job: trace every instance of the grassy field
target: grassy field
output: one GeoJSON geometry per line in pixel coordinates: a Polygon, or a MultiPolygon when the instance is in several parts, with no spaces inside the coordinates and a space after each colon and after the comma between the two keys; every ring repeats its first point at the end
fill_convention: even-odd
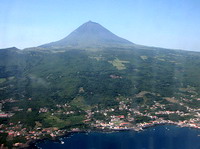
{"type": "Polygon", "coordinates": [[[125,64],[130,62],[128,61],[124,61],[120,60],[117,58],[116,58],[112,61],[107,61],[110,63],[119,70],[123,70],[127,68],[126,67],[125,64]]]}
{"type": "Polygon", "coordinates": [[[71,102],[70,104],[73,106],[75,106],[83,110],[89,110],[92,108],[86,104],[83,97],[76,97],[78,98],[74,98],[71,102]]]}
{"type": "Polygon", "coordinates": [[[139,57],[143,60],[147,60],[149,58],[146,56],[141,56],[139,57]]]}

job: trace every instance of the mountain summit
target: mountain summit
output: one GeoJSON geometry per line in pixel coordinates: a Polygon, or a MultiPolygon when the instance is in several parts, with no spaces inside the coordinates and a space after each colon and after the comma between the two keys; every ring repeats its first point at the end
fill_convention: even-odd
{"type": "Polygon", "coordinates": [[[69,47],[90,47],[113,46],[122,46],[133,45],[133,43],[114,34],[99,24],[91,21],[87,22],[82,25],[75,30],[66,37],[65,38],[58,41],[42,45],[39,47],[46,48],[50,48],[69,47]]]}

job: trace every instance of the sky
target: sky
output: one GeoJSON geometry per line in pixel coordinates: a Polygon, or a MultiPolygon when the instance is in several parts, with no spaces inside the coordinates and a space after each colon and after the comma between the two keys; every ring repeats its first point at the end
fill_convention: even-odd
{"type": "Polygon", "coordinates": [[[100,24],[115,34],[136,44],[159,47],[174,49],[180,49],[194,51],[200,51],[200,0],[0,0],[0,48],[16,47],[21,49],[25,48],[38,46],[50,42],[59,40],[65,37],[82,24],[90,20],[100,24]]]}

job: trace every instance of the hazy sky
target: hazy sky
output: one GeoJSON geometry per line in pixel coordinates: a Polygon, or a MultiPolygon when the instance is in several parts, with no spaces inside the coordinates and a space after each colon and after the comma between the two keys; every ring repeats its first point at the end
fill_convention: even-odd
{"type": "Polygon", "coordinates": [[[176,49],[182,49],[200,51],[200,0],[0,0],[0,48],[5,48],[15,46],[21,49],[34,46],[38,46],[42,44],[62,39],[79,26],[90,20],[99,23],[115,34],[137,44],[138,44],[176,49]]]}

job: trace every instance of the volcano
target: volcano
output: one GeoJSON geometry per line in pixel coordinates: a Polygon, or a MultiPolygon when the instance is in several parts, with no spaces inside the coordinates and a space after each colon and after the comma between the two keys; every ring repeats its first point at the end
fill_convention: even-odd
{"type": "Polygon", "coordinates": [[[107,29],[105,28],[101,25],[97,23],[90,21],[88,22],[87,22],[82,25],[75,30],[66,37],[58,41],[54,42],[53,42],[39,46],[39,47],[46,48],[51,48],[70,47],[95,47],[114,46],[129,46],[133,45],[133,43],[114,34],[107,29]]]}

